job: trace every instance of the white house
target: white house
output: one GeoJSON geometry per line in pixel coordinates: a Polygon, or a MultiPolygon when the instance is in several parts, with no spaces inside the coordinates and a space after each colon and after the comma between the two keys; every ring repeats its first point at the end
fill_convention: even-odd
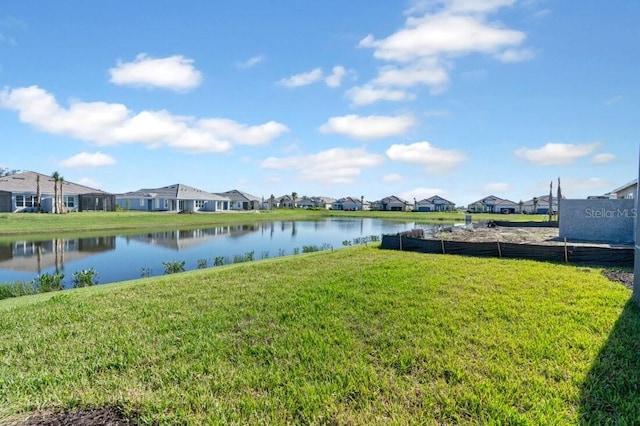
{"type": "Polygon", "coordinates": [[[365,200],[364,204],[360,198],[352,197],[345,197],[337,200],[333,202],[331,206],[332,210],[355,211],[359,211],[364,209],[368,209],[368,204],[365,200]]]}
{"type": "Polygon", "coordinates": [[[638,180],[634,178],[634,180],[611,191],[607,194],[608,198],[615,199],[634,199],[638,191],[638,180]]]}
{"type": "Polygon", "coordinates": [[[227,197],[211,193],[192,187],[182,184],[175,184],[159,188],[146,188],[131,192],[116,195],[116,203],[122,208],[127,210],[150,211],[170,211],[174,212],[187,211],[228,211],[232,201],[227,197]]]}
{"type": "Polygon", "coordinates": [[[413,204],[401,198],[394,195],[391,195],[380,200],[373,202],[371,206],[372,210],[387,211],[409,211],[413,209],[413,204]]]}

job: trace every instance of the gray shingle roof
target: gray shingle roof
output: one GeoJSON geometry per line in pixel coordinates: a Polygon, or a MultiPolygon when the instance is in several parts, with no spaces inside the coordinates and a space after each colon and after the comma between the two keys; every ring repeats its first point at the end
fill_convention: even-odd
{"type": "MultiPolygon", "coordinates": [[[[40,176],[40,190],[41,194],[54,194],[54,179],[50,176],[30,171],[7,176],[0,177],[0,191],[5,191],[15,193],[36,193],[37,181],[37,177],[40,176]]],[[[110,194],[104,191],[64,180],[63,183],[63,194],[68,195],[98,194],[110,194]]]]}

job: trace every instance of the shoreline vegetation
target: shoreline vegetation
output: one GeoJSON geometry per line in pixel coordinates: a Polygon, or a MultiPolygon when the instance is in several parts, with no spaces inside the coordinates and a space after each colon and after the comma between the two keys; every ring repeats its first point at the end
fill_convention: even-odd
{"type": "Polygon", "coordinates": [[[605,278],[599,269],[516,260],[472,258],[389,251],[370,245],[258,261],[68,291],[52,295],[38,295],[0,301],[0,360],[0,421],[20,421],[35,413],[40,416],[101,412],[119,413],[136,424],[498,424],[631,424],[638,420],[640,401],[637,385],[640,380],[639,341],[640,309],[630,301],[630,290],[605,278]]]}
{"type": "MultiPolygon", "coordinates": [[[[631,290],[606,278],[604,269],[519,260],[484,258],[380,250],[377,243],[329,251],[310,252],[121,282],[0,300],[0,424],[66,424],[80,418],[86,426],[107,418],[138,424],[499,424],[633,424],[640,419],[640,358],[640,309],[631,299],[631,290]]],[[[251,214],[74,213],[66,215],[0,214],[0,235],[11,235],[10,229],[21,228],[30,234],[131,229],[142,222],[150,227],[214,226],[260,220],[306,220],[331,216],[394,218],[427,223],[464,221],[464,214],[291,211],[251,214]]],[[[545,220],[543,215],[473,215],[473,221],[502,219],[545,220]]]]}

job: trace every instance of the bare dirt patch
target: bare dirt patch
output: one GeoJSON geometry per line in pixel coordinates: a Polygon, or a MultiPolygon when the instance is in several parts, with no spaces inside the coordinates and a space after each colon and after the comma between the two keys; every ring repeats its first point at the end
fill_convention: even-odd
{"type": "Polygon", "coordinates": [[[30,416],[25,420],[9,423],[12,426],[66,426],[70,425],[87,426],[126,426],[134,424],[130,419],[128,419],[120,409],[116,407],[107,407],[97,409],[36,413],[30,416]]]}
{"type": "Polygon", "coordinates": [[[613,270],[606,270],[601,273],[610,280],[616,282],[620,283],[626,287],[632,290],[634,281],[634,272],[629,272],[613,270]]]}

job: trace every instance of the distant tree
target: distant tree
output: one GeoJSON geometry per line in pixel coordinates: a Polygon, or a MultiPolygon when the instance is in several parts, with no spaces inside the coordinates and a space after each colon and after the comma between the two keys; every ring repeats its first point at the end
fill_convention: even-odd
{"type": "Polygon", "coordinates": [[[296,201],[298,196],[297,192],[293,191],[291,195],[292,201],[292,208],[295,208],[296,206],[296,201]]]}
{"type": "Polygon", "coordinates": [[[60,206],[59,211],[60,213],[64,213],[66,209],[64,208],[66,207],[64,201],[63,189],[64,179],[61,175],[59,178],[60,202],[60,206]]]}
{"type": "Polygon", "coordinates": [[[360,209],[363,210],[364,210],[364,196],[361,196],[360,199],[360,209]]]}
{"type": "Polygon", "coordinates": [[[40,179],[40,174],[36,175],[36,211],[40,213],[41,207],[41,198],[40,179]]]}
{"type": "Polygon", "coordinates": [[[60,175],[58,171],[54,171],[52,175],[52,177],[54,181],[54,200],[53,205],[54,213],[58,213],[58,184],[60,179],[60,175]]]}
{"type": "Polygon", "coordinates": [[[274,194],[271,194],[270,199],[270,209],[272,210],[274,208],[275,200],[274,194]]]}
{"type": "Polygon", "coordinates": [[[522,214],[523,212],[523,207],[524,203],[521,199],[518,204],[519,206],[519,213],[522,214]]]}
{"type": "Polygon", "coordinates": [[[539,200],[537,197],[534,197],[532,201],[533,201],[533,213],[536,214],[537,214],[537,211],[539,200]]]}

